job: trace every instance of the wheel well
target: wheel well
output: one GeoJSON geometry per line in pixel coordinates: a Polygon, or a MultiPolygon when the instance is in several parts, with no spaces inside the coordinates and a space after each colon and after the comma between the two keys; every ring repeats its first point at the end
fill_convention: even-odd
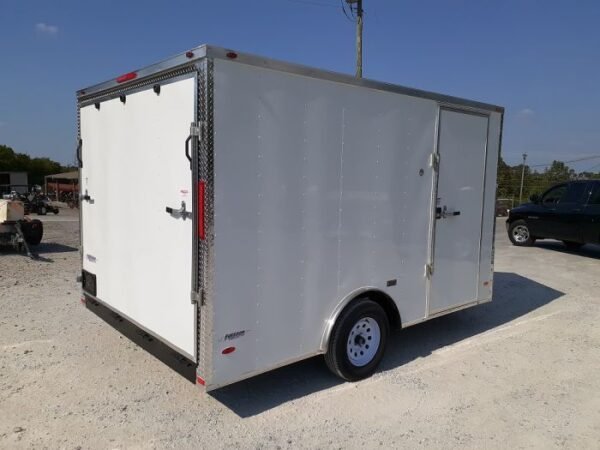
{"type": "Polygon", "coordinates": [[[360,298],[368,298],[373,301],[379,304],[384,310],[387,316],[390,323],[390,326],[392,329],[401,327],[401,317],[398,309],[396,304],[390,296],[381,291],[371,290],[360,294],[354,299],[349,304],[360,298]]]}
{"type": "Polygon", "coordinates": [[[398,309],[395,303],[391,297],[382,291],[375,289],[367,289],[367,290],[355,292],[350,298],[350,300],[345,301],[343,307],[334,313],[335,321],[331,320],[327,321],[327,325],[325,329],[321,343],[321,350],[326,351],[332,330],[343,311],[358,300],[367,298],[379,304],[383,309],[389,321],[391,329],[400,328],[401,326],[401,317],[398,309]]]}

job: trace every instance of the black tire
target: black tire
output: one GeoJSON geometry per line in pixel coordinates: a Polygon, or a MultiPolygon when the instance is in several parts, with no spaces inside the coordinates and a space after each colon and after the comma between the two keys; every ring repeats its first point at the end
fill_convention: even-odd
{"type": "Polygon", "coordinates": [[[381,306],[368,298],[362,298],[351,303],[339,316],[332,330],[325,359],[327,365],[334,374],[348,381],[357,381],[371,376],[377,368],[383,356],[387,342],[390,327],[387,315],[381,306]],[[350,342],[354,342],[356,346],[362,345],[365,351],[369,353],[374,349],[367,350],[372,336],[364,333],[368,330],[370,334],[375,332],[375,327],[371,333],[368,323],[375,320],[379,328],[379,345],[369,362],[363,365],[356,365],[348,355],[350,342]],[[364,328],[359,328],[363,334],[356,332],[356,328],[360,326],[364,328]],[[349,340],[353,336],[353,341],[349,340]]]}
{"type": "Polygon", "coordinates": [[[55,208],[53,212],[56,216],[57,215],[59,214],[59,209],[57,208],[55,208]]]}
{"type": "Polygon", "coordinates": [[[578,250],[585,244],[577,242],[571,241],[563,241],[564,245],[566,246],[568,250],[574,250],[572,251],[578,250]]]}
{"type": "Polygon", "coordinates": [[[508,231],[508,236],[512,244],[516,246],[530,246],[534,244],[535,238],[531,236],[527,223],[523,220],[516,220],[510,224],[508,231]]]}
{"type": "Polygon", "coordinates": [[[43,236],[43,223],[38,219],[33,220],[21,223],[21,228],[23,232],[27,244],[35,246],[40,244],[43,236]]]}

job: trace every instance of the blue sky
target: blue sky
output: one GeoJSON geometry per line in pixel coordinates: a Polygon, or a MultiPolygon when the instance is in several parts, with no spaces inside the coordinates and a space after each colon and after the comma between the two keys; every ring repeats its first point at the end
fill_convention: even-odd
{"type": "MultiPolygon", "coordinates": [[[[354,25],[343,16],[339,0],[280,0],[146,1],[0,0],[0,142],[35,156],[49,156],[64,163],[72,163],[76,131],[75,90],[152,63],[204,42],[275,58],[348,73],[354,72],[354,25]]],[[[502,105],[506,107],[503,155],[506,161],[516,165],[525,151],[531,164],[543,164],[554,159],[568,160],[600,154],[600,128],[597,114],[600,97],[600,1],[477,0],[365,0],[364,77],[502,105]]],[[[581,171],[600,163],[599,158],[573,165],[581,171]]]]}

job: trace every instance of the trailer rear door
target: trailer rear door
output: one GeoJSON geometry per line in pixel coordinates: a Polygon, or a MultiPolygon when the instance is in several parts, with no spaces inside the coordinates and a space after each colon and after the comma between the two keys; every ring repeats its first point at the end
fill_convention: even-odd
{"type": "Polygon", "coordinates": [[[438,150],[440,159],[437,189],[436,216],[433,252],[434,269],[431,280],[429,304],[429,313],[433,314],[476,301],[478,297],[480,251],[481,245],[486,161],[489,117],[485,115],[442,108],[440,114],[438,150]]]}
{"type": "Polygon", "coordinates": [[[191,73],[185,78],[162,84],[158,94],[153,87],[83,107],[80,112],[82,151],[81,191],[87,200],[82,201],[82,237],[83,269],[96,276],[96,296],[99,301],[192,360],[196,360],[196,310],[190,299],[192,267],[193,231],[191,216],[166,212],[167,207],[178,210],[185,204],[186,212],[193,212],[192,176],[184,145],[195,117],[196,79],[191,73]]]}

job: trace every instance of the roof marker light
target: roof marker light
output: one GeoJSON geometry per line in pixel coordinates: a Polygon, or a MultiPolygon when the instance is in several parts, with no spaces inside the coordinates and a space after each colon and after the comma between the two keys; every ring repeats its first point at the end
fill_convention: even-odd
{"type": "Polygon", "coordinates": [[[222,354],[226,355],[229,354],[233,353],[236,349],[236,348],[232,346],[233,347],[228,347],[223,350],[222,349],[222,354]]]}
{"type": "Polygon", "coordinates": [[[116,78],[117,83],[121,83],[132,80],[138,77],[136,72],[129,72],[131,73],[124,74],[116,78]]]}
{"type": "Polygon", "coordinates": [[[191,58],[195,55],[194,54],[192,51],[187,51],[185,54],[185,55],[187,58],[191,58]]]}
{"type": "Polygon", "coordinates": [[[226,55],[226,57],[232,59],[236,59],[238,55],[236,54],[238,53],[232,52],[227,52],[226,55]]]}

